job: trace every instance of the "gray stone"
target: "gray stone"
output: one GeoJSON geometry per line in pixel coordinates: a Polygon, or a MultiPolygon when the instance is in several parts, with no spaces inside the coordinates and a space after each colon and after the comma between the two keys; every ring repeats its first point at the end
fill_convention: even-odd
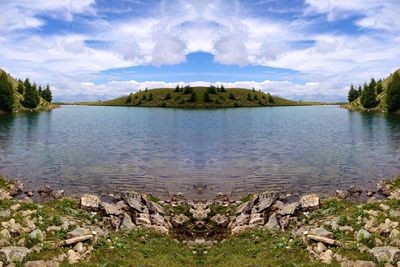
{"type": "Polygon", "coordinates": [[[126,203],[127,203],[129,207],[138,211],[142,212],[145,207],[142,203],[140,199],[141,198],[125,197],[124,199],[126,203]]]}
{"type": "Polygon", "coordinates": [[[231,234],[239,234],[245,232],[246,232],[253,229],[257,227],[257,225],[245,225],[241,226],[237,226],[233,228],[231,232],[233,233],[231,234]]]}
{"type": "Polygon", "coordinates": [[[0,257],[3,262],[7,264],[9,263],[18,262],[22,262],[29,253],[31,253],[31,250],[27,248],[23,247],[11,246],[7,247],[3,247],[0,251],[0,257]]]}
{"type": "Polygon", "coordinates": [[[86,235],[84,236],[76,237],[61,241],[60,244],[62,246],[66,246],[75,244],[79,242],[81,242],[92,239],[93,237],[93,235],[86,235]]]}
{"type": "Polygon", "coordinates": [[[89,210],[96,211],[99,209],[101,200],[100,199],[97,195],[85,194],[81,196],[80,200],[80,204],[81,208],[89,210]]]}
{"type": "Polygon", "coordinates": [[[211,218],[211,221],[215,223],[219,226],[227,226],[229,222],[229,218],[227,216],[219,214],[216,215],[211,218]]]}
{"type": "Polygon", "coordinates": [[[0,217],[7,218],[11,216],[11,210],[9,209],[5,209],[7,210],[0,211],[0,217]]]}
{"type": "Polygon", "coordinates": [[[78,227],[76,228],[75,229],[71,231],[66,234],[67,238],[72,238],[84,236],[92,234],[90,230],[85,228],[78,227]]]}
{"type": "Polygon", "coordinates": [[[143,226],[159,234],[168,234],[169,232],[167,228],[163,226],[153,225],[145,225],[143,226]]]}
{"type": "Polygon", "coordinates": [[[29,261],[24,264],[23,267],[59,267],[59,263],[55,261],[35,260],[37,261],[29,261]]]}
{"type": "Polygon", "coordinates": [[[252,208],[254,203],[253,201],[249,201],[247,202],[246,202],[237,207],[236,212],[235,210],[235,214],[238,214],[251,211],[252,208]]]}
{"type": "Polygon", "coordinates": [[[163,207],[160,205],[156,203],[151,201],[147,201],[147,205],[148,209],[152,212],[156,212],[162,214],[166,214],[166,213],[163,207]]]}
{"type": "Polygon", "coordinates": [[[370,253],[380,262],[385,262],[394,263],[398,261],[399,259],[400,253],[400,249],[396,247],[388,246],[383,246],[381,247],[376,247],[369,250],[370,253]]]}
{"type": "Polygon", "coordinates": [[[250,215],[243,213],[241,213],[241,214],[237,216],[235,221],[237,226],[241,226],[249,223],[250,217],[250,215]]]}
{"type": "Polygon", "coordinates": [[[44,236],[43,232],[39,229],[37,229],[33,231],[29,234],[30,238],[35,239],[42,241],[44,240],[44,236]]]}
{"type": "Polygon", "coordinates": [[[76,264],[80,259],[80,255],[76,252],[73,250],[71,249],[67,251],[67,258],[69,263],[72,264],[76,264]]]}
{"type": "Polygon", "coordinates": [[[200,202],[193,204],[193,208],[190,208],[189,212],[191,213],[194,219],[199,220],[203,220],[207,218],[209,213],[211,212],[210,208],[207,207],[209,206],[205,203],[200,202]]]}
{"type": "Polygon", "coordinates": [[[396,229],[393,229],[390,234],[389,236],[389,240],[390,238],[393,242],[393,240],[397,240],[400,239],[400,231],[396,229]]]}
{"type": "Polygon", "coordinates": [[[266,209],[270,208],[275,201],[276,201],[277,197],[273,196],[271,197],[261,198],[256,206],[257,211],[260,212],[264,211],[266,209]]]}
{"type": "Polygon", "coordinates": [[[55,190],[51,192],[50,195],[51,197],[55,199],[59,199],[63,197],[64,195],[64,190],[55,190]]]}
{"type": "Polygon", "coordinates": [[[124,213],[124,215],[120,228],[122,230],[133,230],[137,227],[136,226],[132,221],[131,217],[128,214],[124,213]]]}
{"type": "Polygon", "coordinates": [[[344,190],[336,190],[336,195],[338,198],[345,199],[349,197],[350,193],[348,191],[344,190]]]}
{"type": "Polygon", "coordinates": [[[262,225],[265,223],[265,220],[263,216],[259,213],[254,213],[253,215],[252,213],[250,219],[249,224],[262,225]]]}
{"type": "Polygon", "coordinates": [[[309,234],[317,236],[329,238],[333,238],[334,234],[331,232],[322,227],[317,227],[319,228],[314,228],[309,231],[309,234]]]}
{"type": "Polygon", "coordinates": [[[85,248],[82,242],[78,242],[78,244],[77,242],[73,248],[74,251],[80,254],[82,254],[85,250],[85,248]]]}
{"type": "MultiPolygon", "coordinates": [[[[180,215],[176,215],[171,218],[171,221],[172,225],[176,227],[177,226],[181,226],[183,225],[190,220],[188,217],[183,214],[178,214],[180,215]]],[[[214,215],[213,219],[215,217],[214,215]]]]}
{"type": "Polygon", "coordinates": [[[297,209],[299,208],[300,204],[299,202],[295,202],[293,203],[284,205],[281,209],[277,211],[277,213],[284,216],[285,215],[294,215],[297,209]]]}
{"type": "Polygon", "coordinates": [[[307,194],[309,195],[305,195],[300,198],[300,205],[303,210],[307,210],[319,208],[320,203],[320,199],[318,195],[314,194],[307,194]]]}
{"type": "Polygon", "coordinates": [[[125,202],[121,201],[115,204],[112,204],[104,202],[103,201],[100,205],[104,213],[109,216],[110,215],[118,216],[124,213],[124,208],[126,208],[125,202]]]}
{"type": "Polygon", "coordinates": [[[275,212],[269,218],[268,222],[264,225],[264,228],[267,230],[273,231],[277,230],[281,230],[281,228],[278,219],[275,212]]]}
{"type": "Polygon", "coordinates": [[[147,214],[141,213],[136,219],[136,224],[139,225],[151,225],[150,216],[147,214]]]}
{"type": "Polygon", "coordinates": [[[327,249],[327,247],[322,242],[318,242],[315,250],[318,254],[320,254],[326,251],[327,249]]]}
{"type": "Polygon", "coordinates": [[[163,226],[165,222],[164,217],[160,215],[160,214],[156,212],[156,213],[150,215],[150,219],[153,225],[163,226]]]}
{"type": "Polygon", "coordinates": [[[331,263],[333,259],[333,251],[329,249],[325,251],[319,256],[319,258],[323,263],[327,264],[331,264],[331,263]]]}
{"type": "Polygon", "coordinates": [[[0,239],[4,239],[7,240],[11,239],[11,235],[10,232],[6,229],[2,229],[4,230],[0,231],[0,239]]]}

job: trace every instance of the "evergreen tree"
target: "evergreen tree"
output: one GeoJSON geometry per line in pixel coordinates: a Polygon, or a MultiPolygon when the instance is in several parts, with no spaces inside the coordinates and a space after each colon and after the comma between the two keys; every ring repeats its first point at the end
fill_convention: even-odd
{"type": "Polygon", "coordinates": [[[348,100],[350,103],[356,100],[359,96],[358,92],[355,88],[353,84],[351,84],[350,89],[348,95],[348,100]]]}
{"type": "Polygon", "coordinates": [[[268,103],[272,103],[273,105],[274,101],[271,95],[269,93],[268,95],[268,103]]]}
{"type": "Polygon", "coordinates": [[[132,94],[129,94],[128,98],[127,98],[125,103],[127,104],[132,103],[132,94]]]}
{"type": "Polygon", "coordinates": [[[216,94],[216,90],[215,86],[211,85],[208,89],[207,87],[207,92],[210,94],[216,94]]]}
{"type": "Polygon", "coordinates": [[[249,92],[247,95],[247,99],[248,101],[252,101],[253,100],[249,92]]]}
{"type": "MultiPolygon", "coordinates": [[[[36,108],[39,105],[40,101],[40,97],[37,88],[36,84],[30,85],[30,83],[29,82],[29,86],[25,86],[24,98],[23,105],[28,108],[32,109],[36,108]]],[[[30,81],[27,78],[28,82],[30,81]]]]}
{"type": "Polygon", "coordinates": [[[193,88],[192,88],[188,85],[189,86],[185,86],[184,89],[184,94],[192,94],[193,92],[193,88]]]}
{"type": "Polygon", "coordinates": [[[376,88],[377,84],[374,78],[372,78],[369,84],[370,89],[375,90],[376,92],[376,88]]]}
{"type": "Polygon", "coordinates": [[[362,88],[360,84],[358,87],[357,93],[358,91],[358,97],[360,97],[362,93],[362,88]]]}
{"type": "Polygon", "coordinates": [[[151,92],[148,98],[148,101],[152,101],[153,99],[153,95],[151,92]]]}
{"type": "Polygon", "coordinates": [[[11,112],[13,111],[14,103],[14,98],[15,98],[13,90],[12,85],[9,81],[6,73],[5,72],[1,72],[0,77],[0,109],[6,112],[11,112]]]}
{"type": "Polygon", "coordinates": [[[175,92],[180,92],[181,91],[179,85],[177,85],[174,91],[175,92]]]}
{"type": "Polygon", "coordinates": [[[205,94],[203,96],[203,101],[207,103],[211,102],[211,99],[208,93],[209,92],[205,92],[205,94]]]}
{"type": "Polygon", "coordinates": [[[197,95],[193,92],[192,92],[190,97],[189,102],[192,102],[193,103],[197,101],[197,95]]]}
{"type": "Polygon", "coordinates": [[[41,85],[39,85],[38,90],[39,96],[43,98],[43,91],[41,85]]]}
{"type": "Polygon", "coordinates": [[[221,85],[220,88],[220,92],[226,92],[226,91],[223,85],[221,85]]]}
{"type": "Polygon", "coordinates": [[[372,87],[364,83],[363,90],[361,96],[361,103],[363,106],[363,107],[368,109],[376,107],[377,103],[376,96],[375,88],[370,88],[372,87]]]}
{"type": "Polygon", "coordinates": [[[23,80],[18,80],[17,90],[19,94],[20,93],[22,96],[24,93],[24,85],[22,81],[23,80]]]}
{"type": "Polygon", "coordinates": [[[376,88],[376,92],[378,95],[382,93],[383,91],[383,87],[382,80],[379,80],[377,83],[376,88]]]}
{"type": "Polygon", "coordinates": [[[166,100],[170,100],[171,98],[171,96],[169,92],[168,92],[165,97],[164,99],[166,100]]]}
{"type": "Polygon", "coordinates": [[[395,72],[392,77],[392,79],[388,85],[386,98],[387,106],[389,112],[394,112],[400,109],[400,74],[397,72],[395,72]]]}
{"type": "Polygon", "coordinates": [[[41,95],[43,99],[50,103],[52,102],[52,93],[50,87],[50,86],[48,83],[45,88],[42,92],[42,95],[41,95]]]}
{"type": "Polygon", "coordinates": [[[229,93],[229,94],[228,98],[232,100],[235,100],[235,95],[234,97],[233,93],[229,93]]]}
{"type": "Polygon", "coordinates": [[[253,98],[256,102],[258,100],[258,96],[256,95],[254,95],[253,98]]]}

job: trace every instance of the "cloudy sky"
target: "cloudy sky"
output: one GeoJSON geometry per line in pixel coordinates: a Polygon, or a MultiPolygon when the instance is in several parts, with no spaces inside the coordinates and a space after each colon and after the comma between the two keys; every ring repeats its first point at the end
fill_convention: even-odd
{"type": "Polygon", "coordinates": [[[261,89],[278,95],[295,99],[332,101],[345,100],[349,83],[361,83],[373,77],[384,77],[400,67],[400,0],[215,0],[161,0],[0,0],[0,67],[19,78],[28,77],[40,83],[51,83],[56,100],[69,101],[107,99],[145,88],[168,86],[174,87],[177,83],[186,84],[218,84],[261,89]]]}

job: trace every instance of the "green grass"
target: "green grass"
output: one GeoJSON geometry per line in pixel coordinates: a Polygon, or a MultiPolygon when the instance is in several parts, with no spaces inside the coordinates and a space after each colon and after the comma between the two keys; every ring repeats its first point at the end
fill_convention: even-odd
{"type": "Polygon", "coordinates": [[[127,101],[129,96],[122,97],[107,101],[89,102],[81,102],[80,105],[92,105],[115,106],[129,106],[152,107],[207,108],[247,107],[280,106],[316,105],[320,103],[308,102],[303,102],[293,101],[278,97],[272,96],[272,102],[269,101],[269,95],[262,92],[238,88],[226,89],[226,92],[218,92],[214,94],[209,93],[209,101],[205,102],[204,95],[206,94],[208,87],[193,87],[196,101],[195,102],[191,101],[191,94],[186,94],[183,92],[174,92],[174,89],[166,88],[154,89],[138,92],[130,96],[132,100],[131,102],[127,101]],[[170,98],[166,99],[167,94],[170,98]]]}

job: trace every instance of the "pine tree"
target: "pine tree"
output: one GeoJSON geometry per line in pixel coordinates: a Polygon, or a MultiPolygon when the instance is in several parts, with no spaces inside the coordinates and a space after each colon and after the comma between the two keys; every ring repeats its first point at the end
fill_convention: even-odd
{"type": "Polygon", "coordinates": [[[372,78],[369,84],[370,89],[375,90],[376,92],[376,88],[377,84],[374,78],[372,78]]]}
{"type": "Polygon", "coordinates": [[[166,100],[170,100],[171,98],[171,96],[169,92],[168,92],[165,97],[164,99],[166,100]]]}
{"type": "Polygon", "coordinates": [[[6,112],[12,112],[14,107],[14,100],[15,98],[13,90],[12,85],[9,81],[6,73],[5,72],[1,72],[0,77],[0,109],[6,112]]]}
{"type": "Polygon", "coordinates": [[[45,88],[42,92],[42,93],[41,97],[45,100],[50,103],[52,102],[52,93],[50,87],[50,86],[48,83],[45,88]]]}
{"type": "Polygon", "coordinates": [[[353,84],[351,84],[350,89],[348,95],[348,100],[350,103],[356,100],[359,96],[358,92],[355,88],[353,84]]]}
{"type": "Polygon", "coordinates": [[[400,109],[400,74],[396,72],[396,73],[393,74],[392,79],[388,85],[386,98],[387,106],[389,112],[394,112],[400,109]]]}
{"type": "Polygon", "coordinates": [[[226,92],[226,91],[223,85],[221,85],[220,90],[220,92],[226,92]]]}
{"type": "Polygon", "coordinates": [[[268,103],[272,103],[273,105],[274,101],[271,95],[269,93],[268,95],[268,103]]]}
{"type": "Polygon", "coordinates": [[[215,86],[211,85],[211,86],[207,88],[207,93],[212,94],[216,94],[216,90],[215,86]]]}
{"type": "Polygon", "coordinates": [[[189,102],[192,102],[193,103],[197,101],[197,95],[193,92],[192,92],[190,97],[189,102]]]}
{"type": "Polygon", "coordinates": [[[382,93],[383,91],[383,87],[382,80],[379,80],[377,83],[376,88],[376,92],[378,95],[382,93]]]}
{"type": "Polygon", "coordinates": [[[30,85],[28,86],[25,85],[25,89],[23,105],[28,108],[32,109],[36,108],[39,105],[40,101],[40,97],[37,88],[36,84],[30,85]]]}
{"type": "Polygon", "coordinates": [[[153,95],[151,92],[148,98],[148,101],[152,101],[153,99],[153,95]]]}
{"type": "Polygon", "coordinates": [[[253,100],[249,92],[247,95],[247,99],[248,101],[252,101],[253,100]]]}
{"type": "Polygon", "coordinates": [[[193,88],[192,88],[188,85],[184,87],[184,94],[192,94],[193,92],[193,88]]]}
{"type": "Polygon", "coordinates": [[[180,92],[181,91],[179,85],[177,85],[174,91],[175,92],[180,92]]]}
{"type": "Polygon", "coordinates": [[[234,100],[235,100],[235,95],[234,97],[233,93],[230,93],[228,97],[229,99],[234,100]]]}
{"type": "Polygon", "coordinates": [[[363,106],[363,107],[368,109],[376,107],[377,103],[376,96],[375,88],[370,88],[372,87],[367,84],[364,84],[363,89],[361,96],[361,103],[363,106]]]}
{"type": "Polygon", "coordinates": [[[129,94],[128,98],[127,98],[125,103],[128,104],[132,102],[132,94],[129,94]]]}
{"type": "Polygon", "coordinates": [[[24,93],[24,89],[25,91],[24,85],[22,81],[23,80],[18,80],[17,90],[19,94],[20,93],[22,96],[24,93]]]}

